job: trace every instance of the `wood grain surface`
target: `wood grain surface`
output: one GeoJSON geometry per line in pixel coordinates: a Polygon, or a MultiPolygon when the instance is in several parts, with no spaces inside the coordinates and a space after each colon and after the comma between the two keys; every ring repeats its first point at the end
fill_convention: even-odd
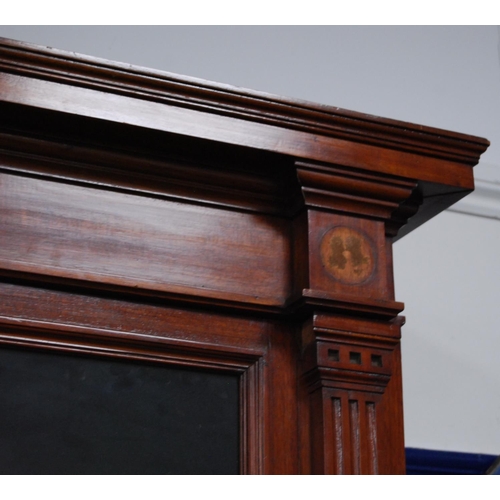
{"type": "MultiPolygon", "coordinates": [[[[404,304],[395,300],[392,243],[474,190],[473,168],[489,144],[485,139],[324,106],[7,40],[0,38],[0,349],[21,349],[144,363],[235,376],[238,384],[239,471],[244,474],[403,474],[405,470],[400,341],[404,304]]],[[[0,415],[15,423],[18,416],[8,412],[0,405],[0,415]]]]}

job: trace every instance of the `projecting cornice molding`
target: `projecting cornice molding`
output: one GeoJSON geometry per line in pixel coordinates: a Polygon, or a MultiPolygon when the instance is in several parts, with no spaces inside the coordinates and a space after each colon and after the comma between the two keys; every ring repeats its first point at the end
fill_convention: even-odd
{"type": "MultiPolygon", "coordinates": [[[[295,99],[282,98],[274,95],[154,70],[104,60],[16,41],[0,38],[0,71],[6,74],[36,79],[115,95],[207,113],[227,116],[246,121],[285,128],[305,133],[377,146],[474,166],[490,143],[485,139],[477,137],[346,110],[337,107],[320,105],[295,99]]],[[[51,87],[46,93],[55,92],[51,87]]],[[[18,86],[17,80],[11,83],[18,86]]]]}
{"type": "MultiPolygon", "coordinates": [[[[160,184],[176,185],[176,197],[182,197],[201,188],[210,199],[214,182],[206,186],[206,179],[196,176],[196,186],[184,168],[178,174],[171,168],[176,151],[199,151],[207,144],[217,144],[229,151],[273,156],[279,162],[271,161],[277,172],[290,171],[289,165],[295,162],[315,166],[300,168],[299,178],[305,187],[303,192],[306,203],[325,209],[362,214],[369,210],[372,216],[386,221],[387,235],[400,238],[471,192],[474,186],[473,169],[490,142],[482,138],[268,94],[33,45],[0,38],[0,113],[2,117],[0,147],[6,155],[26,155],[26,148],[16,149],[15,145],[27,138],[30,151],[42,140],[50,150],[56,144],[64,144],[68,154],[75,154],[78,146],[91,155],[104,149],[139,158],[141,167],[133,171],[156,192],[160,184]],[[146,158],[156,177],[152,179],[142,166],[146,158]],[[334,194],[322,187],[329,182],[334,182],[334,194]],[[390,189],[390,193],[380,193],[380,183],[390,189]]],[[[268,213],[277,208],[279,214],[294,214],[296,209],[296,179],[290,176],[290,186],[283,190],[284,196],[276,203],[276,188],[253,184],[250,198],[253,203],[255,191],[261,194],[261,209],[268,213]]],[[[222,189],[230,195],[224,205],[248,209],[241,201],[246,199],[247,184],[244,180],[240,191],[222,189]]],[[[131,173],[130,162],[125,161],[127,173],[131,173]]],[[[261,161],[255,163],[264,172],[261,161]]],[[[244,178],[248,168],[242,170],[244,178]]]]}
{"type": "Polygon", "coordinates": [[[450,211],[454,212],[500,220],[500,183],[476,179],[475,184],[475,191],[459,202],[449,208],[450,211]]]}

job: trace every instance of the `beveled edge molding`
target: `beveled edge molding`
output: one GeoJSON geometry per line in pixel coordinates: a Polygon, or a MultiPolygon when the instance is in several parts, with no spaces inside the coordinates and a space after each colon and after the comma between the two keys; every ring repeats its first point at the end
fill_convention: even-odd
{"type": "Polygon", "coordinates": [[[303,304],[312,307],[316,313],[323,311],[360,316],[363,318],[377,318],[387,320],[391,320],[397,317],[399,313],[404,310],[404,304],[400,302],[385,300],[377,300],[362,298],[358,296],[339,295],[331,293],[308,289],[304,289],[302,293],[303,297],[303,304]]]}
{"type": "Polygon", "coordinates": [[[448,210],[452,212],[488,218],[491,219],[500,220],[500,183],[476,179],[475,182],[475,190],[466,197],[450,207],[448,210]]]}
{"type": "Polygon", "coordinates": [[[201,346],[179,338],[145,334],[78,325],[62,322],[50,322],[18,317],[0,315],[0,343],[12,345],[25,345],[50,349],[74,351],[106,355],[112,357],[127,358],[145,361],[163,361],[185,366],[195,366],[215,370],[226,370],[243,372],[263,356],[264,350],[258,351],[249,349],[245,350],[234,346],[205,343],[201,346]],[[190,360],[196,358],[194,365],[190,360]]]}
{"type": "Polygon", "coordinates": [[[269,94],[148,69],[40,46],[8,39],[0,38],[0,71],[132,97],[139,99],[204,111],[321,135],[360,142],[472,165],[477,164],[480,154],[489,146],[489,141],[482,138],[341,109],[336,107],[320,105],[295,99],[286,99],[269,94]]]}
{"type": "Polygon", "coordinates": [[[0,346],[25,347],[58,352],[73,353],[119,359],[160,363],[182,368],[186,367],[233,373],[240,376],[239,390],[240,394],[240,474],[263,474],[265,459],[262,443],[264,430],[264,419],[262,389],[263,385],[263,368],[265,351],[250,350],[232,346],[220,346],[208,343],[195,345],[191,342],[175,338],[168,338],[81,326],[65,323],[51,323],[14,317],[0,316],[0,346]]]}
{"type": "Polygon", "coordinates": [[[185,286],[173,286],[168,290],[161,291],[150,288],[126,285],[121,285],[69,277],[63,277],[17,269],[8,269],[0,266],[0,281],[60,290],[71,290],[75,293],[91,293],[97,296],[105,296],[110,292],[122,300],[129,300],[162,303],[177,307],[192,307],[209,308],[215,312],[236,311],[249,314],[257,314],[263,318],[276,317],[285,317],[297,314],[298,307],[292,300],[282,305],[267,304],[261,302],[251,295],[238,295],[228,292],[220,293],[200,288],[192,288],[185,286]]]}
{"type": "Polygon", "coordinates": [[[296,213],[303,203],[297,183],[292,174],[283,176],[282,183],[262,172],[228,171],[225,165],[215,168],[208,162],[204,163],[194,160],[163,157],[145,157],[136,152],[118,151],[113,150],[105,151],[90,145],[74,145],[32,137],[26,137],[0,132],[0,153],[2,157],[0,172],[30,176],[58,182],[75,184],[136,195],[212,206],[289,217],[296,213]]]}

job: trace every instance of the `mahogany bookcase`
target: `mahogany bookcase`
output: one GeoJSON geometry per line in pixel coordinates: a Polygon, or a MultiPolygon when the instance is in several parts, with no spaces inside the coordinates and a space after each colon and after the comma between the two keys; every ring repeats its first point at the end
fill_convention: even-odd
{"type": "MultiPolygon", "coordinates": [[[[236,381],[235,406],[237,443],[236,472],[248,474],[398,474],[405,472],[400,347],[403,304],[394,300],[392,243],[474,190],[472,169],[489,144],[485,139],[269,95],[17,42],[0,38],[0,351],[42,353],[193,371],[201,382],[204,376],[227,375],[236,381]]],[[[44,369],[36,375],[38,389],[23,388],[15,374],[0,364],[0,376],[26,406],[43,384],[44,369]]],[[[8,409],[0,406],[0,419],[16,423],[16,404],[8,409]]],[[[71,411],[91,411],[77,405],[71,411]]],[[[111,393],[106,408],[115,404],[111,393]]],[[[55,426],[64,432],[63,421],[55,426]]]]}

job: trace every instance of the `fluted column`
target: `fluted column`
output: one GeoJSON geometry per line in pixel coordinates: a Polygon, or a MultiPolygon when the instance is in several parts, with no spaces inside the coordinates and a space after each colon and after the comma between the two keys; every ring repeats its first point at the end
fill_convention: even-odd
{"type": "Polygon", "coordinates": [[[404,457],[400,357],[400,328],[405,319],[398,316],[404,305],[394,300],[392,261],[392,239],[399,228],[419,207],[415,181],[394,176],[372,174],[343,166],[299,162],[296,167],[306,205],[307,218],[302,232],[307,235],[307,271],[303,277],[302,301],[308,313],[302,329],[302,362],[303,418],[309,422],[309,434],[302,437],[302,442],[309,446],[310,454],[303,464],[304,472],[320,474],[355,474],[404,473],[404,457]]]}

